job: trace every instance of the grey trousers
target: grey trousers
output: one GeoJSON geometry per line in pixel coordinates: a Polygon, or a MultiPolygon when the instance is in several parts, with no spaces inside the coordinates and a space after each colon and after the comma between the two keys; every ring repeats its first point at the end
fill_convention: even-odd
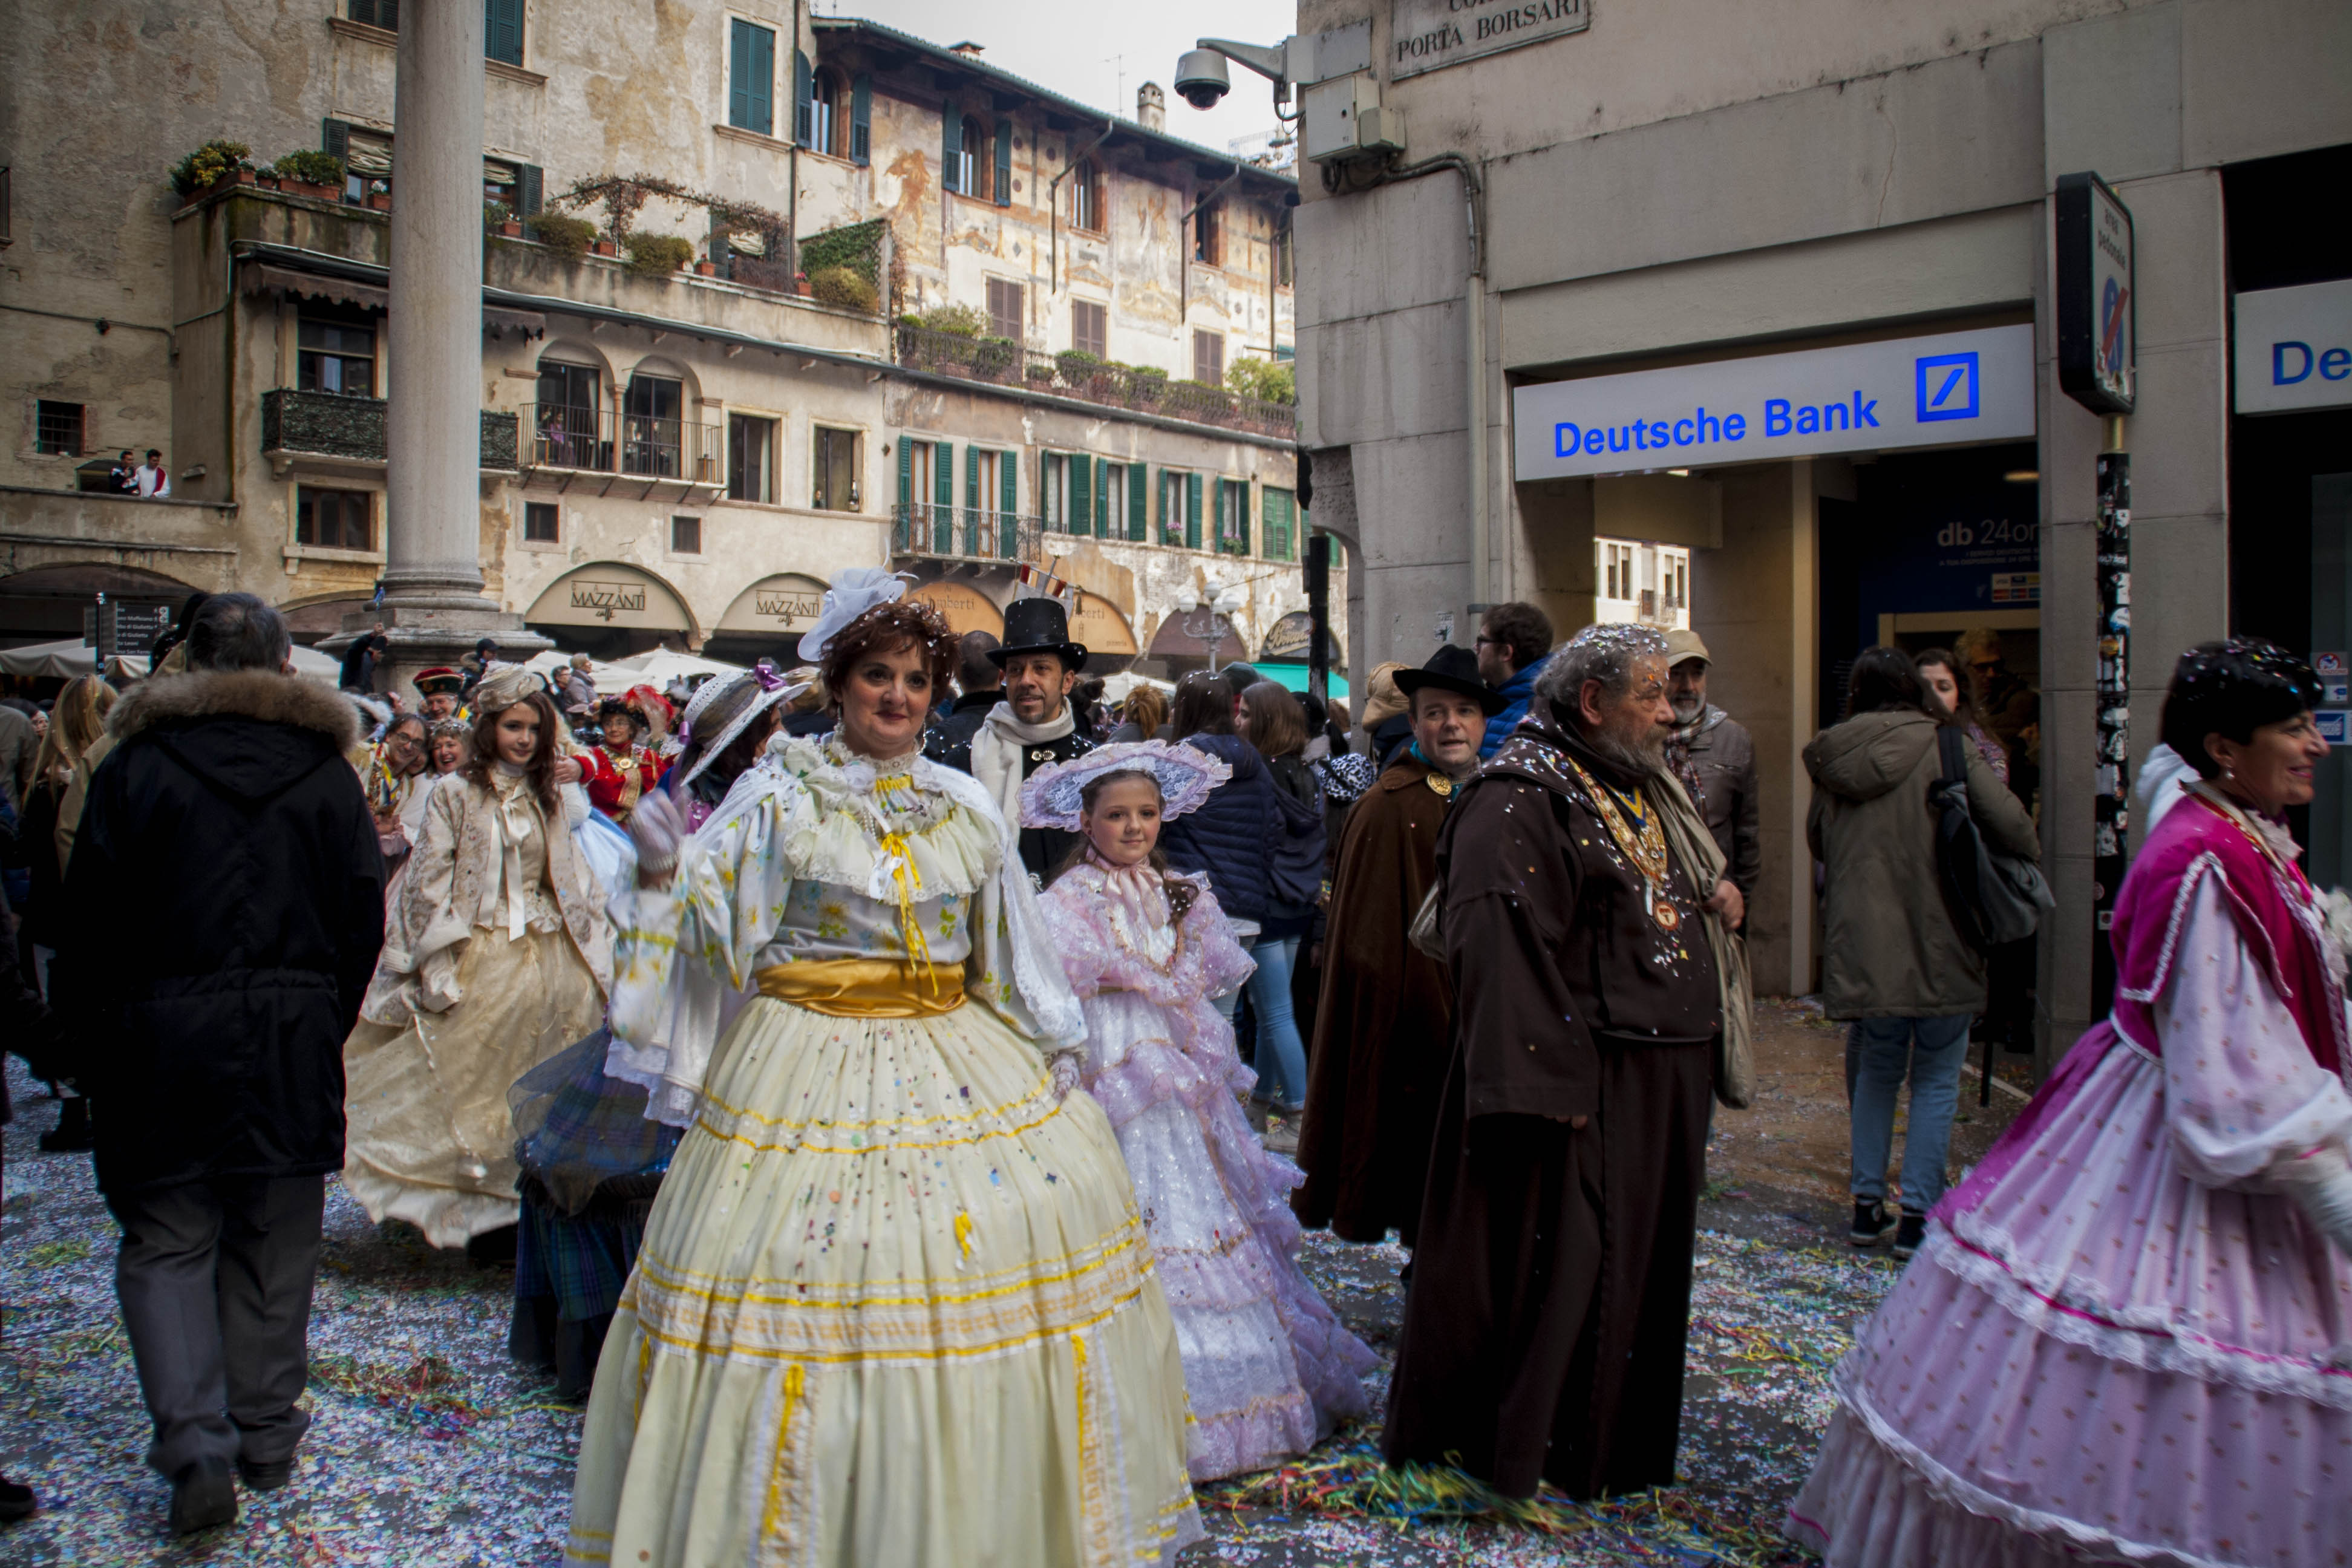
{"type": "Polygon", "coordinates": [[[313,1282],[322,1247],[323,1175],[285,1178],[220,1178],[107,1199],[122,1232],[117,1264],[118,1295],[154,1434],[148,1462],[168,1478],[206,1456],[268,1465],[290,1458],[310,1421],[295,1405],[307,1382],[307,1333],[313,1282]]]}

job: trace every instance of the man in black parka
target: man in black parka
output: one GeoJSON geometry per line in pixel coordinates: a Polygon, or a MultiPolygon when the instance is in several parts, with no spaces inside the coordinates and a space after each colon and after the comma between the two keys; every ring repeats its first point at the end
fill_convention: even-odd
{"type": "Polygon", "coordinates": [[[148,1459],[173,1482],[172,1526],[184,1532],[236,1518],[233,1470],[257,1490],[285,1485],[309,1418],[294,1407],[306,1384],[310,1293],[320,1250],[324,1175],[343,1163],[343,1046],[383,942],[384,871],[370,812],[346,752],[357,741],[352,707],[327,687],[291,676],[284,621],[260,598],[233,593],[207,599],[188,628],[189,671],[136,686],[108,717],[115,744],[92,780],[65,885],[54,988],[69,1029],[68,1071],[102,1107],[95,1151],[97,1182],[121,1229],[117,1290],[155,1434],[148,1459]]]}

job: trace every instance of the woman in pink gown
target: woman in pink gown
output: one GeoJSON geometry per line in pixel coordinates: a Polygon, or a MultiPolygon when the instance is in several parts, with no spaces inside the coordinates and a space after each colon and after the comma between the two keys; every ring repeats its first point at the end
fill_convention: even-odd
{"type": "Polygon", "coordinates": [[[2114,912],[2116,999],[1975,1172],[1931,1215],[1928,1240],[1836,1373],[1837,1410],[1811,1478],[1790,1510],[1790,1532],[1838,1568],[1962,1568],[1970,1564],[2326,1564],[2352,1560],[2352,1110],[2343,989],[2342,895],[2317,896],[2299,870],[2283,812],[2312,798],[2312,763],[2326,752],[2309,710],[2318,690],[2308,666],[2273,645],[2251,638],[2201,646],[2182,657],[2164,708],[2163,739],[2198,772],[2135,858],[2114,912]]]}

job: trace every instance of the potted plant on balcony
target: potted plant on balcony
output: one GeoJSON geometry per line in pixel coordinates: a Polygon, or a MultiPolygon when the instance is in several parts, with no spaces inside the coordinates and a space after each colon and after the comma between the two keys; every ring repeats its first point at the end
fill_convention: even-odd
{"type": "Polygon", "coordinates": [[[1128,397],[1130,404],[1139,408],[1149,408],[1156,405],[1160,402],[1168,384],[1168,374],[1163,368],[1150,366],[1128,366],[1129,380],[1128,397]]]}
{"type": "Polygon", "coordinates": [[[879,295],[873,283],[856,270],[845,266],[835,266],[821,268],[809,276],[809,294],[821,302],[866,314],[876,313],[880,308],[879,295]]]}
{"type": "Polygon", "coordinates": [[[363,203],[371,210],[389,212],[391,205],[391,189],[388,180],[375,179],[368,182],[363,203]]]}
{"type": "Polygon", "coordinates": [[[627,241],[627,268],[635,277],[656,279],[670,275],[688,267],[694,258],[692,243],[679,237],[631,234],[627,241]]]}
{"type": "Polygon", "coordinates": [[[716,263],[708,258],[701,258],[693,262],[693,270],[697,276],[707,278],[715,277],[718,270],[716,263]]]}
{"type": "MultiPolygon", "coordinates": [[[[587,220],[565,215],[542,213],[530,219],[529,225],[531,237],[560,255],[575,259],[588,253],[599,241],[594,226],[587,220]]],[[[599,254],[608,254],[600,248],[599,254]]]]}
{"type": "Polygon", "coordinates": [[[344,160],[322,151],[303,149],[279,157],[272,166],[278,177],[279,187],[285,194],[333,202],[341,200],[345,178],[344,160]]]}
{"type": "Polygon", "coordinates": [[[217,139],[207,142],[184,157],[169,173],[174,190],[187,202],[237,184],[257,183],[256,173],[248,161],[250,150],[247,143],[217,139]]]}
{"type": "Polygon", "coordinates": [[[487,234],[505,238],[521,238],[523,234],[523,226],[514,216],[505,202],[497,200],[486,200],[484,204],[484,222],[487,234]]]}

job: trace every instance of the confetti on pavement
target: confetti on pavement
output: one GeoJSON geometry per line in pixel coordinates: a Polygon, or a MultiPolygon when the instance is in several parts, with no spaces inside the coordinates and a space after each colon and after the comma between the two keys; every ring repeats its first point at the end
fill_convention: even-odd
{"type": "MultiPolygon", "coordinates": [[[[378,1230],[332,1181],[311,1331],[310,1427],[292,1486],[261,1497],[242,1491],[237,1523],[176,1541],[164,1529],[169,1488],[143,1464],[148,1426],[112,1293],[113,1227],[93,1187],[87,1156],[38,1154],[35,1140],[55,1119],[51,1101],[10,1062],[19,1119],[6,1130],[5,1213],[0,1223],[0,1472],[37,1489],[41,1512],[0,1532],[0,1564],[198,1564],[226,1568],[536,1568],[558,1564],[582,1418],[538,1375],[505,1355],[512,1273],[432,1249],[405,1226],[378,1230]]],[[[1555,1496],[1502,1509],[1470,1479],[1444,1471],[1399,1478],[1379,1467],[1376,1426],[1346,1430],[1285,1470],[1203,1489],[1210,1540],[1183,1555],[1184,1568],[1579,1568],[1636,1564],[1761,1568],[1811,1561],[1778,1536],[1780,1510],[1803,1479],[1830,1408],[1826,1374],[1895,1276],[1893,1265],[1873,1255],[1709,1232],[1699,1238],[1679,1489],[1583,1506],[1555,1496]]],[[[1367,1381],[1377,1421],[1402,1316],[1401,1247],[1349,1246],[1310,1234],[1304,1260],[1310,1276],[1384,1363],[1367,1381]]]]}

